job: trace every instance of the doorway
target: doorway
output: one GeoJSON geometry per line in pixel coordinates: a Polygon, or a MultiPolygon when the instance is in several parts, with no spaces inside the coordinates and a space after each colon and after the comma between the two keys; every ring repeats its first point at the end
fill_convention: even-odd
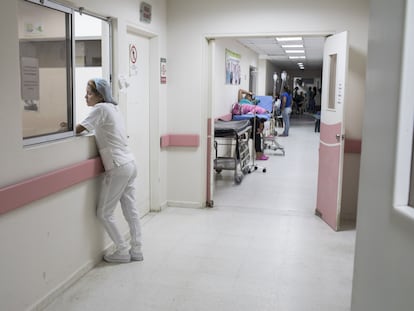
{"type": "MultiPolygon", "coordinates": [[[[257,89],[257,95],[266,95],[266,93],[272,94],[274,89],[274,83],[273,76],[275,72],[281,72],[284,68],[275,61],[274,65],[269,66],[267,61],[263,61],[259,59],[257,63],[249,66],[248,69],[248,81],[246,81],[249,89],[257,89]],[[262,86],[268,84],[270,83],[269,91],[267,86],[262,86]]],[[[220,98],[220,78],[215,75],[220,75],[220,71],[217,70],[221,61],[219,57],[220,53],[218,45],[219,40],[223,39],[227,40],[232,39],[235,41],[239,40],[238,36],[230,38],[226,37],[215,38],[214,40],[210,40],[210,42],[214,42],[214,49],[209,44],[209,53],[214,57],[210,57],[210,61],[214,61],[215,63],[210,63],[209,68],[212,73],[210,79],[210,92],[215,95],[211,97],[210,106],[208,110],[212,113],[208,117],[211,119],[220,118],[221,115],[217,112],[221,109],[217,107],[218,103],[213,100],[220,98]]],[[[207,161],[210,163],[210,170],[208,173],[211,190],[208,192],[212,194],[210,199],[213,203],[216,184],[215,179],[216,175],[211,164],[215,155],[209,152],[207,161]]],[[[293,78],[297,74],[306,77],[299,69],[295,72],[292,68],[287,70],[289,76],[293,78]]],[[[210,146],[211,150],[214,150],[214,138],[210,140],[210,146]]],[[[318,168],[318,162],[316,159],[315,163],[310,163],[308,164],[318,168]]],[[[325,34],[317,34],[317,36],[326,36],[331,34],[327,33],[325,34]]],[[[214,126],[211,131],[212,137],[214,137],[214,126]]],[[[322,64],[320,66],[320,74],[319,79],[321,78],[322,64]]],[[[238,87],[234,88],[235,95],[238,87]]],[[[323,49],[324,43],[322,43],[322,51],[323,49]]],[[[312,36],[312,34],[308,34],[308,36],[312,36]]],[[[315,190],[315,198],[316,196],[316,188],[315,190]]],[[[316,206],[316,198],[314,204],[316,206]]]]}
{"type": "Polygon", "coordinates": [[[128,75],[127,79],[129,84],[127,88],[127,92],[121,94],[126,97],[127,109],[126,118],[127,116],[127,131],[129,138],[130,147],[135,157],[138,171],[138,175],[136,180],[137,198],[137,202],[140,214],[142,216],[150,212],[150,129],[149,125],[150,115],[149,101],[150,95],[149,87],[150,81],[149,75],[150,59],[150,47],[149,38],[137,33],[130,29],[128,29],[127,37],[128,41],[128,58],[124,58],[128,61],[128,75]]]}

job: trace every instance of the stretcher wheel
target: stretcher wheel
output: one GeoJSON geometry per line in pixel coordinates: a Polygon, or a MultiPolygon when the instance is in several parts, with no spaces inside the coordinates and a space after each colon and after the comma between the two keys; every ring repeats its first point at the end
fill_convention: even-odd
{"type": "Polygon", "coordinates": [[[263,168],[262,172],[263,171],[264,174],[266,172],[266,168],[263,168]]]}
{"type": "Polygon", "coordinates": [[[243,177],[240,175],[239,175],[235,177],[235,180],[236,184],[240,184],[242,181],[243,177]]]}
{"type": "Polygon", "coordinates": [[[218,173],[221,173],[222,169],[216,169],[214,170],[218,173]]]}

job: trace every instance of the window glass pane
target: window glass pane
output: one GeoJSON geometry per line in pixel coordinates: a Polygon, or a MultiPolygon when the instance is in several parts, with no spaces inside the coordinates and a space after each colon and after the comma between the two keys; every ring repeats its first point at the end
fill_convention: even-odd
{"type": "Polygon", "coordinates": [[[335,109],[336,107],[335,95],[336,91],[336,78],[337,58],[337,54],[332,54],[334,55],[330,55],[330,71],[329,90],[328,105],[328,109],[335,109]]]}
{"type": "Polygon", "coordinates": [[[76,82],[75,87],[76,117],[76,122],[82,121],[88,114],[91,108],[87,106],[84,98],[86,91],[86,84],[89,79],[97,77],[102,77],[110,81],[110,23],[102,19],[85,14],[74,13],[75,43],[75,72],[76,82]]]}
{"type": "Polygon", "coordinates": [[[71,14],[24,1],[18,1],[19,27],[20,64],[23,136],[24,139],[71,131],[73,130],[72,113],[71,80],[71,40],[70,36],[71,14]]]}

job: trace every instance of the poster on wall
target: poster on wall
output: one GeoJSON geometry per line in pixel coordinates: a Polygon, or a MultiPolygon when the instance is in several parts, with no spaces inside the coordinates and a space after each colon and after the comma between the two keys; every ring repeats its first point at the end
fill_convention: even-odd
{"type": "Polygon", "coordinates": [[[226,84],[237,85],[239,85],[241,81],[241,70],[240,65],[241,55],[226,49],[225,54],[225,62],[226,74],[225,78],[226,84]]]}
{"type": "Polygon", "coordinates": [[[138,74],[137,63],[137,49],[135,45],[133,44],[129,44],[129,76],[135,76],[138,74]]]}
{"type": "Polygon", "coordinates": [[[166,58],[161,58],[160,61],[160,83],[162,84],[166,84],[167,79],[166,72],[166,58]]]}
{"type": "Polygon", "coordinates": [[[38,105],[39,99],[40,90],[39,69],[39,61],[37,58],[25,57],[21,57],[21,96],[24,103],[24,110],[34,111],[38,111],[39,107],[38,105]]]}

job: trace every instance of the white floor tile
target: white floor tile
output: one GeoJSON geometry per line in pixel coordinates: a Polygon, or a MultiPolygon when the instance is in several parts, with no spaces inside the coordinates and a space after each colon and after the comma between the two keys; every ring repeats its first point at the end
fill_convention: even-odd
{"type": "Polygon", "coordinates": [[[92,310],[195,311],[268,311],[350,311],[350,301],[353,265],[355,230],[334,232],[321,219],[314,215],[316,195],[318,144],[319,134],[313,132],[313,121],[305,120],[292,120],[291,136],[278,139],[285,148],[286,155],[282,156],[266,150],[270,157],[268,161],[257,161],[257,165],[266,167],[266,173],[258,170],[246,175],[240,185],[234,185],[233,172],[225,171],[216,176],[216,187],[214,193],[214,207],[204,209],[168,208],[146,220],[143,229],[145,261],[118,265],[103,263],[91,271],[45,309],[48,311],[92,310]]]}

